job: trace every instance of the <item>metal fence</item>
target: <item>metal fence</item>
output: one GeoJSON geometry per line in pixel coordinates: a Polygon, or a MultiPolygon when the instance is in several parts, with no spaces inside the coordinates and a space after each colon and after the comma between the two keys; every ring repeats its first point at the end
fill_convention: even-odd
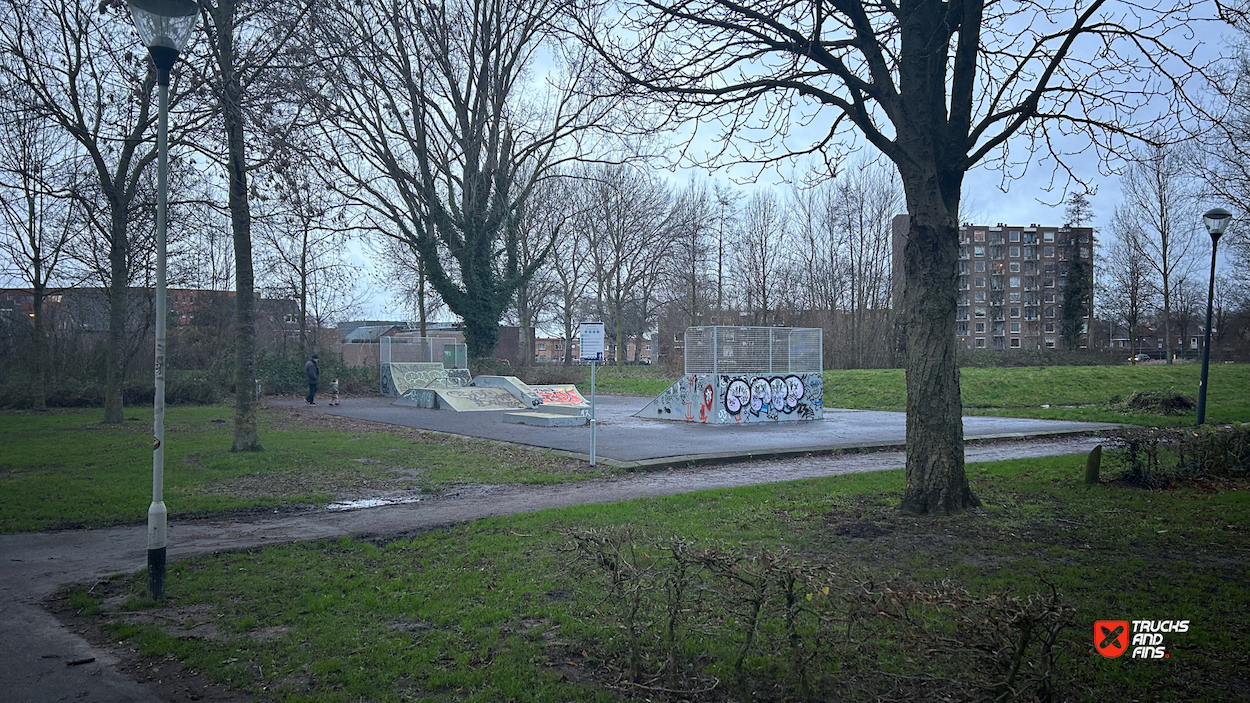
{"type": "Polygon", "coordinates": [[[458,368],[463,366],[465,344],[457,343],[454,337],[401,337],[381,336],[379,340],[379,360],[381,364],[398,363],[431,362],[443,363],[449,368],[458,368]]]}
{"type": "Polygon", "coordinates": [[[685,373],[741,374],[768,373],[822,373],[822,330],[818,328],[740,327],[710,326],[686,328],[685,337],[685,373]]]}

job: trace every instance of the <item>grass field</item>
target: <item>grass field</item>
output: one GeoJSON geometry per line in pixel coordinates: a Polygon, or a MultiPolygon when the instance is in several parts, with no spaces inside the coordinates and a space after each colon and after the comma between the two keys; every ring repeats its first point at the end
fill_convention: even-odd
{"type": "MultiPolygon", "coordinates": [[[[742,672],[762,700],[799,700],[798,684],[785,667],[787,630],[777,622],[761,621],[753,645],[731,636],[743,628],[727,617],[680,622],[680,662],[707,690],[678,696],[665,695],[663,681],[635,689],[622,682],[630,650],[623,618],[630,599],[608,596],[604,569],[573,568],[567,535],[577,530],[632,526],[656,537],[677,534],[696,543],[747,553],[788,548],[792,559],[854,573],[901,594],[909,585],[965,588],[973,595],[1049,593],[1052,584],[1071,613],[1056,642],[1055,680],[1061,700],[1229,701],[1250,699],[1250,626],[1244,616],[1250,601],[1250,493],[1240,490],[1186,488],[1162,492],[1080,483],[1081,456],[969,465],[970,478],[985,506],[954,518],[909,518],[894,511],[903,485],[902,472],[884,472],[557,510],[480,521],[379,544],[346,539],[189,559],[170,566],[166,606],[144,603],[142,573],[70,593],[59,606],[100,626],[154,663],[173,655],[189,668],[248,697],[305,701],[496,701],[733,700],[733,661],[745,651],[742,672]],[[1190,620],[1187,634],[1167,636],[1167,660],[1106,659],[1095,654],[1090,639],[1094,620],[1190,620]]],[[[942,654],[953,640],[931,645],[902,638],[908,623],[883,617],[867,629],[847,630],[842,648],[807,662],[813,700],[871,700],[867,680],[928,687],[920,700],[966,699],[978,694],[970,671],[955,667],[942,654]],[[865,659],[856,652],[876,641],[895,653],[882,660],[865,659]]],[[[954,637],[960,612],[941,610],[926,624],[954,637]]],[[[664,663],[653,656],[640,664],[651,672],[664,663]]]]}
{"type": "MultiPolygon", "coordinates": [[[[473,483],[554,483],[604,475],[578,462],[538,451],[488,442],[427,434],[398,428],[393,432],[378,432],[375,424],[362,431],[351,420],[273,410],[262,412],[262,452],[231,453],[233,408],[175,406],[166,411],[165,499],[174,516],[299,504],[322,504],[337,496],[416,488],[433,491],[449,485],[473,483]]],[[[66,528],[90,528],[144,521],[152,495],[151,410],[128,409],[126,422],[118,426],[103,425],[101,410],[0,414],[0,534],[66,528]]]]}
{"type": "MultiPolygon", "coordinates": [[[[1143,365],[962,368],[961,389],[966,414],[972,414],[1112,422],[1158,426],[1184,425],[1194,423],[1194,414],[1166,416],[1124,412],[1113,403],[1138,391],[1174,389],[1196,398],[1200,367],[1196,364],[1147,364],[1143,365]]],[[[826,407],[897,411],[905,411],[906,393],[905,376],[902,369],[836,370],[824,372],[826,407]]],[[[1250,422],[1250,364],[1221,364],[1210,367],[1207,420],[1214,423],[1250,422]]],[[[612,367],[600,371],[596,382],[600,392],[654,397],[670,385],[672,379],[656,378],[657,369],[649,367],[626,367],[621,375],[612,367]]]]}

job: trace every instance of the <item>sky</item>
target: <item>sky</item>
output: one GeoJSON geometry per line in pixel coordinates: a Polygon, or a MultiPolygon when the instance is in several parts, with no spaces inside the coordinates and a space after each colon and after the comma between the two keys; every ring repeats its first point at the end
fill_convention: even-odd
{"type": "MultiPolygon", "coordinates": [[[[1053,160],[1043,153],[1035,153],[1028,168],[1006,182],[994,161],[984,162],[969,171],[964,182],[962,210],[968,219],[978,224],[1063,225],[1066,176],[1061,172],[1055,172],[1053,160]]],[[[1059,147],[1068,154],[1067,162],[1087,178],[1096,190],[1089,197],[1093,213],[1092,226],[1102,230],[1098,237],[1104,245],[1110,242],[1110,222],[1121,199],[1118,177],[1104,174],[1108,165],[1099,163],[1095,154],[1080,141],[1080,136],[1059,142],[1059,147]]],[[[377,283],[374,276],[366,274],[372,288],[364,305],[365,317],[373,319],[401,319],[404,315],[393,294],[377,283]]],[[[675,187],[687,184],[692,174],[721,181],[740,180],[750,172],[746,168],[710,173],[701,169],[688,168],[664,172],[675,187]]],[[[1221,35],[1216,40],[1198,43],[1200,56],[1229,55],[1229,36],[1221,35]]],[[[744,193],[756,188],[777,187],[781,179],[776,174],[765,171],[756,183],[740,186],[744,193]]],[[[352,254],[361,264],[369,264],[369,257],[361,250],[352,254]]],[[[1011,141],[1013,150],[1025,147],[1019,137],[1011,141]]],[[[823,115],[813,125],[814,130],[827,123],[823,115]]],[[[1194,226],[1201,230],[1199,220],[1194,226]]],[[[1192,35],[1187,40],[1197,41],[1192,35]]]]}

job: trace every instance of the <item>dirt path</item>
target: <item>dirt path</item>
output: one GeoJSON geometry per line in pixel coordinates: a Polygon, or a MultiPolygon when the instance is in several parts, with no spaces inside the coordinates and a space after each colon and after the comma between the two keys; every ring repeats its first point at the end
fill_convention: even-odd
{"type": "MultiPolygon", "coordinates": [[[[591,504],[843,474],[903,468],[902,452],[882,452],[753,462],[639,474],[551,486],[472,486],[417,501],[356,510],[334,511],[321,510],[261,517],[172,522],[169,527],[169,556],[171,560],[205,553],[343,536],[385,538],[470,520],[582,504],[591,504]]],[[[0,662],[0,689],[9,700],[49,701],[66,700],[101,702],[162,700],[147,687],[117,673],[117,653],[89,645],[37,605],[61,587],[143,568],[146,560],[145,525],[138,525],[98,530],[0,536],[0,662]],[[67,666],[67,662],[95,658],[83,665],[67,666]]],[[[970,462],[1084,453],[1101,441],[1095,437],[1068,438],[969,446],[965,455],[970,462]]]]}

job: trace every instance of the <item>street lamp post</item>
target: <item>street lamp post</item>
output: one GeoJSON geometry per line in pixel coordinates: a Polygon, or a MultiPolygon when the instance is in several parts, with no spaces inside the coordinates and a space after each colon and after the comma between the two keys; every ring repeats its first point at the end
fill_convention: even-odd
{"type": "Polygon", "coordinates": [[[156,67],[159,99],[158,134],[158,161],[157,250],[155,300],[156,304],[153,485],[152,502],[149,508],[147,537],[148,593],[155,600],[165,600],[166,540],[166,524],[167,512],[163,498],[166,321],[166,247],[168,148],[168,121],[170,73],[181,51],[187,47],[198,18],[198,6],[191,0],[127,0],[135,26],[156,67]]]}
{"type": "Polygon", "coordinates": [[[1202,361],[1198,400],[1196,425],[1201,426],[1205,421],[1206,402],[1208,379],[1214,289],[1217,247],[1219,238],[1224,234],[1232,217],[1231,213],[1221,208],[1216,208],[1204,213],[1203,222],[1210,235],[1212,242],[1211,264],[1202,361]]]}

